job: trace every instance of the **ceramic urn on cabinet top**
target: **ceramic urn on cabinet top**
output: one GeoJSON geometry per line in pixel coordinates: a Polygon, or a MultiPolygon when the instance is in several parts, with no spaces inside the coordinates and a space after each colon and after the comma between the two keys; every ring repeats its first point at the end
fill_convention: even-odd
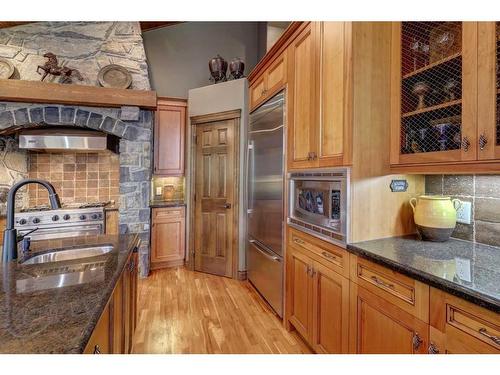
{"type": "Polygon", "coordinates": [[[423,240],[439,242],[443,242],[448,240],[456,226],[457,210],[461,204],[460,199],[452,199],[446,196],[439,196],[424,195],[410,199],[410,205],[412,206],[414,214],[414,219],[417,229],[423,240]]]}

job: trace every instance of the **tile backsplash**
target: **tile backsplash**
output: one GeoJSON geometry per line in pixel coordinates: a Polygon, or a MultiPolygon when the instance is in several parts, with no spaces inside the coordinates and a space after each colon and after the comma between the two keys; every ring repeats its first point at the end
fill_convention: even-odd
{"type": "MultiPolygon", "coordinates": [[[[45,179],[53,183],[62,203],[79,203],[114,200],[119,203],[119,189],[120,175],[119,156],[108,151],[89,153],[40,153],[30,152],[28,166],[29,177],[45,179]]],[[[48,204],[48,195],[45,189],[36,185],[31,185],[28,190],[29,204],[31,206],[48,204]]]]}
{"type": "Polygon", "coordinates": [[[496,246],[500,246],[500,175],[425,175],[425,188],[426,194],[432,194],[447,195],[465,201],[471,202],[472,208],[471,224],[466,224],[458,223],[452,237],[496,246]]]}
{"type": "Polygon", "coordinates": [[[184,197],[185,191],[184,192],[185,177],[165,177],[153,176],[152,183],[152,193],[151,195],[152,199],[157,201],[166,200],[184,201],[184,197]]]}

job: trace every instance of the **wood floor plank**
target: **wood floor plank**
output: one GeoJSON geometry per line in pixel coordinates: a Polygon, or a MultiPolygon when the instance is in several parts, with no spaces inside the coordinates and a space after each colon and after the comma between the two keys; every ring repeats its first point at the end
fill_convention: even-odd
{"type": "Polygon", "coordinates": [[[138,297],[138,324],[134,338],[133,353],[196,354],[288,354],[311,353],[309,349],[294,332],[290,333],[283,328],[282,323],[269,308],[249,283],[188,270],[182,267],[154,271],[148,278],[139,280],[138,297]]]}

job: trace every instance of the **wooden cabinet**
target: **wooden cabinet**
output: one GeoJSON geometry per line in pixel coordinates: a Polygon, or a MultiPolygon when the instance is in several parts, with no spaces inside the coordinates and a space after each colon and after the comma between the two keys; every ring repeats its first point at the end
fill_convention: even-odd
{"type": "Polygon", "coordinates": [[[137,253],[132,253],[127,261],[124,270],[117,283],[111,297],[98,322],[84,351],[85,354],[126,354],[131,352],[133,336],[135,332],[137,317],[137,288],[138,268],[137,253]]]}
{"type": "Polygon", "coordinates": [[[183,264],[185,256],[185,207],[167,207],[165,208],[154,208],[152,211],[151,251],[151,269],[174,266],[183,264]]]}
{"type": "Polygon", "coordinates": [[[289,168],[308,168],[338,166],[350,163],[351,128],[345,113],[349,112],[347,86],[349,80],[348,71],[349,42],[350,30],[349,23],[339,22],[312,22],[294,40],[288,48],[288,96],[289,100],[288,109],[289,168]]]}
{"type": "Polygon", "coordinates": [[[107,305],[104,310],[90,338],[84,351],[84,354],[110,354],[111,352],[112,346],[110,334],[113,330],[110,330],[110,312],[109,305],[107,305]]]}
{"type": "Polygon", "coordinates": [[[474,354],[483,353],[500,354],[500,315],[488,310],[434,288],[431,288],[430,301],[431,346],[429,348],[429,353],[456,354],[474,354]]]}
{"type": "Polygon", "coordinates": [[[118,209],[115,209],[111,210],[105,210],[105,234],[119,234],[119,211],[118,209]]]}
{"type": "Polygon", "coordinates": [[[304,242],[297,246],[295,241],[291,239],[287,249],[287,273],[286,277],[287,305],[285,317],[289,325],[294,327],[317,353],[348,353],[349,304],[349,280],[329,267],[311,257],[303,248],[304,242]]]}
{"type": "Polygon", "coordinates": [[[424,354],[427,350],[429,329],[426,323],[400,309],[386,300],[351,282],[351,306],[350,317],[351,321],[350,344],[351,353],[368,354],[424,354]]]}
{"type": "Polygon", "coordinates": [[[251,111],[257,107],[265,101],[273,96],[283,88],[286,82],[287,74],[286,66],[287,60],[286,61],[287,56],[283,53],[274,59],[263,72],[258,79],[251,83],[249,88],[250,94],[250,109],[251,111]]]}
{"type": "Polygon", "coordinates": [[[497,134],[498,123],[497,119],[498,79],[496,67],[498,63],[497,48],[498,25],[493,22],[399,22],[393,24],[392,38],[391,121],[391,166],[393,170],[423,173],[428,172],[489,172],[498,170],[500,159],[500,140],[497,134]]]}
{"type": "Polygon", "coordinates": [[[184,100],[177,100],[165,98],[158,98],[158,105],[155,117],[154,140],[154,174],[161,176],[180,176],[184,175],[185,133],[186,129],[186,112],[187,102],[184,100]]]}

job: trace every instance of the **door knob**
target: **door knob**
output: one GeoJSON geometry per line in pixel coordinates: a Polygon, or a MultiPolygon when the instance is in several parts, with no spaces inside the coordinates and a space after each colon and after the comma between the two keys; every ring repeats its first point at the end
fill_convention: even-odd
{"type": "Polygon", "coordinates": [[[229,203],[225,203],[224,206],[224,208],[229,209],[231,208],[231,204],[229,203]]]}

